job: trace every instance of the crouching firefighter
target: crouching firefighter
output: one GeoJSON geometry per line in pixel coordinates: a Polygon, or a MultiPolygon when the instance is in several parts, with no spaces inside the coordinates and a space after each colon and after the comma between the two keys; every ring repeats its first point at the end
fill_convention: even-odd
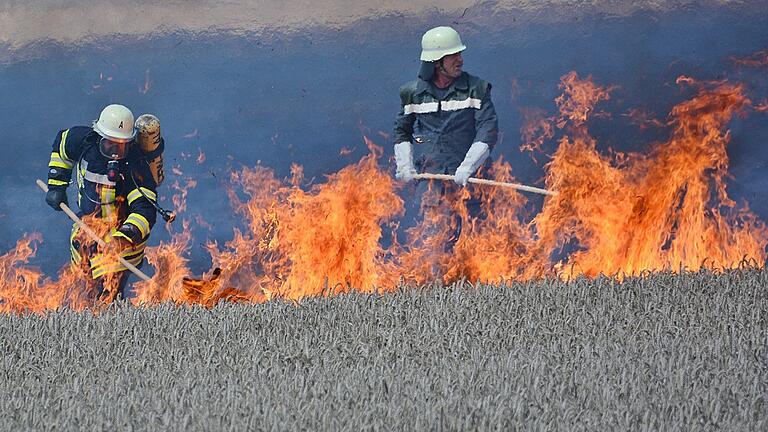
{"type": "MultiPolygon", "coordinates": [[[[134,123],[133,113],[125,106],[114,104],[104,108],[92,127],[76,126],[58,132],[53,144],[49,166],[47,204],[59,212],[61,202],[68,205],[67,190],[74,169],[78,190],[78,216],[92,216],[103,219],[110,227],[104,238],[106,244],[127,261],[139,268],[143,262],[144,250],[158,211],[168,221],[173,220],[173,214],[158,207],[156,187],[163,181],[162,156],[165,141],[160,137],[159,122],[153,115],[143,115],[134,123]]],[[[71,262],[91,274],[93,294],[98,297],[125,295],[128,274],[125,267],[117,260],[109,260],[104,251],[74,223],[70,238],[71,262]]]]}

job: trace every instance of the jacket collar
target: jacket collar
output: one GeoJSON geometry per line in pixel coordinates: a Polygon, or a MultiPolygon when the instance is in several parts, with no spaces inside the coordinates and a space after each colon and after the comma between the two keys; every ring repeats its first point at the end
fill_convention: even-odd
{"type": "MultiPolygon", "coordinates": [[[[454,81],[447,89],[449,94],[454,90],[467,90],[469,86],[469,80],[467,72],[462,72],[461,76],[454,81]]],[[[435,87],[433,83],[430,80],[429,82],[419,78],[417,81],[416,91],[417,95],[419,93],[427,92],[434,96],[436,92],[434,91],[435,87]]]]}

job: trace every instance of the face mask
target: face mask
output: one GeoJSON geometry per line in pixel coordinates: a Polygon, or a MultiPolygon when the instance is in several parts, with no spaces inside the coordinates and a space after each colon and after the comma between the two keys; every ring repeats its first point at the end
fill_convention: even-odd
{"type": "Polygon", "coordinates": [[[102,138],[99,143],[99,149],[102,155],[110,159],[115,160],[120,160],[124,158],[127,154],[128,148],[131,142],[121,142],[110,140],[107,138],[102,138]]]}

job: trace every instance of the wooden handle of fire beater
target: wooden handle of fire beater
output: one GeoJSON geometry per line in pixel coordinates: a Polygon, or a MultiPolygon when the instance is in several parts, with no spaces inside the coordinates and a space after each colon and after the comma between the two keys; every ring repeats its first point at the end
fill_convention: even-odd
{"type": "MultiPolygon", "coordinates": [[[[74,222],[90,236],[98,245],[104,249],[108,248],[105,241],[101,238],[86,224],[64,203],[60,203],[60,207],[67,215],[74,222]]],[[[122,257],[118,255],[119,262],[141,279],[148,282],[151,278],[122,257]]],[[[41,180],[37,178],[36,183],[44,192],[48,193],[48,186],[41,180]]]]}
{"type": "MultiPolygon", "coordinates": [[[[470,177],[468,180],[469,183],[479,184],[512,188],[518,190],[545,195],[554,196],[558,194],[557,192],[520,184],[495,181],[470,177]]],[[[414,176],[415,179],[422,179],[446,180],[454,181],[454,175],[422,173],[414,176]]]]}

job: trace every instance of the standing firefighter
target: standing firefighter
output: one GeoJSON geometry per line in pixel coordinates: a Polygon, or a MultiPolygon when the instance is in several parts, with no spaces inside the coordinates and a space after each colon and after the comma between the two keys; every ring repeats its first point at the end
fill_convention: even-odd
{"type": "MultiPolygon", "coordinates": [[[[59,132],[54,140],[49,165],[47,203],[56,210],[61,210],[60,203],[67,204],[67,187],[75,170],[78,189],[79,216],[90,215],[105,220],[111,228],[104,239],[106,244],[131,264],[138,266],[142,263],[146,242],[156,219],[156,209],[164,213],[157,205],[156,187],[162,180],[161,154],[164,144],[159,135],[159,121],[152,115],[141,116],[134,125],[133,113],[125,106],[113,104],[104,108],[92,127],[76,126],[59,132]],[[154,132],[138,138],[155,138],[153,151],[147,153],[136,143],[137,127],[154,132]]],[[[74,224],[71,235],[71,258],[73,263],[86,269],[92,277],[95,294],[101,296],[124,294],[127,278],[126,267],[116,260],[105,259],[105,250],[100,250],[97,244],[82,233],[78,226],[74,224]]]]}
{"type": "MultiPolygon", "coordinates": [[[[417,195],[422,197],[422,207],[448,206],[447,200],[457,200],[458,192],[481,165],[490,163],[490,152],[497,141],[498,133],[497,117],[490,93],[491,84],[463,71],[462,53],[466,48],[457,32],[452,27],[437,27],[427,31],[422,38],[421,67],[417,79],[400,87],[401,109],[395,121],[395,140],[396,178],[408,182],[420,173],[453,175],[454,183],[443,182],[429,186],[427,181],[420,181],[416,189],[417,195]]],[[[471,196],[465,203],[470,216],[477,217],[480,211],[480,203],[476,197],[471,196]]],[[[458,221],[457,232],[461,229],[458,221]]]]}

